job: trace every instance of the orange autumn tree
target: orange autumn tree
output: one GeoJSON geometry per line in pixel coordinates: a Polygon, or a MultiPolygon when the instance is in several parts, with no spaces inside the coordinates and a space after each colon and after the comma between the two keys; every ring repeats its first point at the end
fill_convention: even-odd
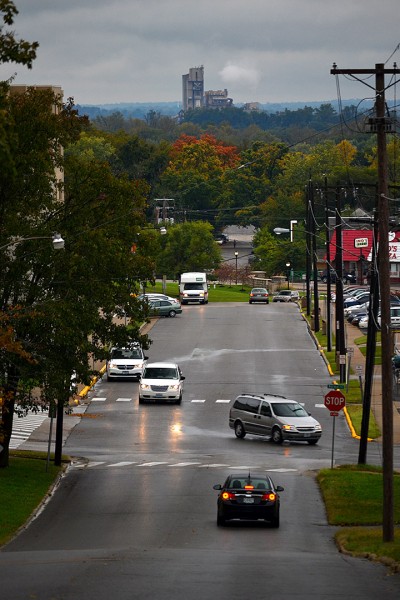
{"type": "Polygon", "coordinates": [[[177,208],[181,210],[184,217],[190,220],[206,220],[214,223],[214,211],[218,207],[224,192],[224,174],[229,171],[238,167],[241,159],[235,146],[229,146],[217,140],[214,136],[206,134],[198,138],[191,136],[183,135],[172,145],[170,153],[170,161],[161,179],[161,187],[164,196],[175,198],[177,202],[177,208]]]}

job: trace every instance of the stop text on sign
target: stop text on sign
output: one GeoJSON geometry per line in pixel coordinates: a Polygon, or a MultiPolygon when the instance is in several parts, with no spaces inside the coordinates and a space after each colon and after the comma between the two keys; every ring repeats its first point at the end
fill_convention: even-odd
{"type": "Polygon", "coordinates": [[[339,390],[334,390],[327,393],[324,398],[324,404],[328,410],[333,411],[340,411],[345,405],[345,397],[343,393],[339,390]]]}

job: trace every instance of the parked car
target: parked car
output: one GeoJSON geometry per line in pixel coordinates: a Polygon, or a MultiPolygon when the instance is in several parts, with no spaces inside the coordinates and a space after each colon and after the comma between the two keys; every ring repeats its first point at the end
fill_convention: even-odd
{"type": "Polygon", "coordinates": [[[368,292],[353,298],[344,300],[343,304],[344,308],[348,308],[352,306],[361,305],[362,305],[369,301],[370,297],[370,296],[369,292],[368,292]]]}
{"type": "Polygon", "coordinates": [[[111,349],[110,356],[106,362],[106,377],[108,381],[114,379],[139,378],[142,373],[144,364],[148,357],[144,355],[142,348],[139,344],[133,344],[127,347],[114,347],[111,349]]]}
{"type": "Polygon", "coordinates": [[[180,302],[176,300],[166,300],[160,299],[152,298],[148,300],[150,314],[153,316],[157,316],[174,317],[178,314],[182,314],[182,308],[180,302]]]}
{"type": "Polygon", "coordinates": [[[264,288],[254,288],[250,291],[249,298],[249,304],[260,302],[264,303],[269,304],[269,296],[268,291],[264,288]]]}
{"type": "Polygon", "coordinates": [[[139,390],[139,403],[141,404],[147,401],[173,402],[177,404],[181,403],[183,391],[183,382],[185,378],[182,373],[180,368],[176,363],[170,362],[156,362],[154,363],[146,363],[140,379],[139,390]]]}
{"type": "Polygon", "coordinates": [[[298,291],[288,290],[282,290],[279,292],[273,298],[273,302],[291,302],[299,300],[300,296],[298,291]]]}
{"type": "Polygon", "coordinates": [[[255,435],[267,436],[275,443],[280,444],[284,441],[305,441],[312,445],[316,444],[320,438],[322,432],[321,425],[297,402],[281,396],[265,394],[259,395],[245,393],[237,397],[229,412],[229,427],[233,429],[237,438],[244,438],[247,433],[255,435]]]}
{"type": "Polygon", "coordinates": [[[229,242],[229,237],[228,235],[223,233],[220,233],[215,235],[215,241],[220,245],[224,245],[229,242]]]}
{"type": "MultiPolygon", "coordinates": [[[[343,283],[356,283],[357,280],[355,275],[350,273],[344,272],[343,275],[342,279],[343,283]]],[[[336,283],[337,274],[335,270],[331,269],[330,273],[330,277],[331,283],[336,283]]],[[[321,277],[321,281],[325,283],[327,282],[328,276],[328,271],[324,270],[322,273],[321,277]]]]}
{"type": "Polygon", "coordinates": [[[150,293],[140,294],[137,299],[149,301],[152,300],[168,300],[173,302],[177,302],[177,298],[171,297],[167,295],[161,293],[157,293],[153,292],[155,293],[150,293]]]}
{"type": "Polygon", "coordinates": [[[285,489],[281,486],[275,486],[271,478],[263,473],[253,473],[249,472],[235,472],[230,474],[222,485],[218,484],[214,485],[213,489],[219,491],[217,503],[217,526],[224,526],[227,521],[235,519],[240,520],[264,520],[269,522],[275,528],[279,527],[280,519],[280,498],[279,493],[285,489]]]}
{"type": "Polygon", "coordinates": [[[352,288],[347,288],[343,290],[343,295],[344,299],[359,295],[361,293],[365,293],[369,290],[366,287],[362,288],[358,287],[354,287],[352,288]]]}

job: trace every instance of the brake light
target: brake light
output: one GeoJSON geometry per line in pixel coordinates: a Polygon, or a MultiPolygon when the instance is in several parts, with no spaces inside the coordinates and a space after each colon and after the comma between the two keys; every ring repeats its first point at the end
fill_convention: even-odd
{"type": "Polygon", "coordinates": [[[230,500],[234,498],[235,496],[235,495],[229,492],[223,492],[221,495],[222,500],[230,500]]]}
{"type": "Polygon", "coordinates": [[[253,490],[254,488],[254,486],[252,485],[246,485],[245,484],[244,489],[253,490]]]}
{"type": "Polygon", "coordinates": [[[267,501],[275,501],[276,499],[276,494],[274,493],[266,493],[265,495],[264,493],[261,499],[267,501]]]}

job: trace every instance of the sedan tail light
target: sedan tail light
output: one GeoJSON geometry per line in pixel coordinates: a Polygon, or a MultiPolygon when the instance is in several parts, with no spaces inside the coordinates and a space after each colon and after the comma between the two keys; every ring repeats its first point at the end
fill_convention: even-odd
{"type": "Polygon", "coordinates": [[[222,501],[223,500],[231,500],[235,498],[235,494],[234,494],[230,492],[226,492],[226,491],[221,494],[222,501]]]}
{"type": "Polygon", "coordinates": [[[263,495],[261,499],[265,501],[275,501],[276,499],[276,494],[271,492],[263,494],[263,495]]]}

